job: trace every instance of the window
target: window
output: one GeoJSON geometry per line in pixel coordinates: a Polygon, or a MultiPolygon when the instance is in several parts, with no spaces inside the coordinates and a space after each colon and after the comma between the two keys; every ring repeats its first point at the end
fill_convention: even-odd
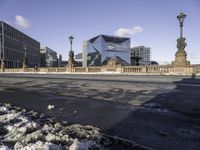
{"type": "Polygon", "coordinates": [[[2,33],[2,24],[0,24],[0,33],[2,33]]]}

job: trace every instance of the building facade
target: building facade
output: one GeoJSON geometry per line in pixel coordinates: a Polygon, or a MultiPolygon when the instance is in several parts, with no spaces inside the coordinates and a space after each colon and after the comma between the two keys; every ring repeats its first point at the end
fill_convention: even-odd
{"type": "Polygon", "coordinates": [[[60,67],[62,66],[62,56],[63,55],[59,54],[57,56],[57,64],[58,62],[57,66],[60,67]]]}
{"type": "Polygon", "coordinates": [[[75,55],[75,58],[76,66],[80,67],[83,66],[82,61],[82,53],[78,53],[80,54],[75,55]]]}
{"type": "Polygon", "coordinates": [[[135,66],[142,65],[151,65],[151,51],[150,47],[140,46],[136,47],[133,47],[131,50],[131,65],[135,66]]]}
{"type": "Polygon", "coordinates": [[[13,27],[2,21],[0,21],[0,58],[2,63],[2,59],[6,68],[17,68],[22,67],[25,56],[26,54],[27,66],[29,67],[40,66],[40,43],[23,33],[13,27]]]}
{"type": "Polygon", "coordinates": [[[56,67],[58,66],[57,53],[53,50],[47,47],[44,47],[40,49],[41,59],[41,67],[56,67]]]}
{"type": "Polygon", "coordinates": [[[123,65],[130,65],[130,55],[131,51],[130,46],[130,38],[119,37],[115,36],[103,35],[99,35],[87,41],[83,42],[83,53],[82,57],[83,63],[83,67],[90,66],[99,66],[104,65],[112,58],[116,59],[123,65]]]}

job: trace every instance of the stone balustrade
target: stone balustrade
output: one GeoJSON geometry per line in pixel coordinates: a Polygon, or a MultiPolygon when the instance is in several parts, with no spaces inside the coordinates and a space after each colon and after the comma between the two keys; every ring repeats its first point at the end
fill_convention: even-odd
{"type": "Polygon", "coordinates": [[[136,74],[143,75],[191,75],[193,74],[200,75],[200,64],[196,64],[198,65],[191,65],[183,67],[175,67],[171,65],[145,66],[117,66],[114,68],[106,66],[102,66],[80,67],[75,67],[71,70],[66,67],[54,67],[38,68],[37,70],[34,68],[24,68],[26,69],[20,68],[6,68],[1,72],[6,72],[11,73],[11,72],[15,73],[19,72],[20,73],[26,72],[26,73],[30,72],[53,73],[63,73],[68,72],[87,73],[91,73],[110,72],[116,72],[124,74],[133,74],[138,75],[136,74]]]}
{"type": "Polygon", "coordinates": [[[76,72],[86,72],[86,67],[75,67],[74,70],[76,72]]]}
{"type": "Polygon", "coordinates": [[[101,72],[103,70],[101,68],[103,67],[88,67],[88,72],[101,72]]]}
{"type": "MultiPolygon", "coordinates": [[[[122,72],[124,72],[124,73],[141,73],[144,72],[143,69],[146,69],[146,67],[145,66],[123,66],[122,68],[124,69],[122,69],[122,72]]],[[[146,71],[145,72],[146,72],[146,71]]]]}
{"type": "Polygon", "coordinates": [[[127,66],[121,67],[124,69],[122,69],[123,71],[121,72],[126,73],[170,73],[172,70],[172,66],[170,65],[160,65],[156,66],[127,66]]]}
{"type": "Polygon", "coordinates": [[[196,64],[198,65],[191,65],[193,69],[194,74],[200,74],[200,64],[196,64]]]}
{"type": "Polygon", "coordinates": [[[158,66],[147,66],[146,69],[147,74],[148,72],[153,73],[170,73],[171,71],[172,66],[170,65],[162,65],[158,66]]]}

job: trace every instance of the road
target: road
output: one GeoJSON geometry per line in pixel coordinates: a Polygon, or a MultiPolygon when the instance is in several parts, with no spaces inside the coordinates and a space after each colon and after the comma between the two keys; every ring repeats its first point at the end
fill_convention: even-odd
{"type": "Polygon", "coordinates": [[[195,78],[180,76],[142,76],[120,75],[98,75],[62,74],[58,75],[54,74],[0,74],[0,103],[4,102],[19,106],[23,108],[37,111],[52,116],[59,120],[64,120],[69,122],[69,124],[75,123],[92,125],[101,128],[105,133],[130,140],[153,149],[157,149],[166,150],[170,149],[189,150],[187,149],[195,150],[200,148],[200,78],[195,78]],[[55,105],[54,111],[47,111],[48,104],[55,105]]]}

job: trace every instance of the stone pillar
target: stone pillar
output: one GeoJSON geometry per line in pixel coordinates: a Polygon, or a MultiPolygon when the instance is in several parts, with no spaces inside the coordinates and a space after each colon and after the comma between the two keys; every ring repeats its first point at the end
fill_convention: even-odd
{"type": "Polygon", "coordinates": [[[172,66],[175,67],[183,67],[190,66],[190,62],[188,61],[187,60],[187,54],[185,50],[185,48],[187,45],[185,41],[186,40],[183,36],[183,22],[186,16],[184,13],[180,13],[178,17],[177,15],[177,18],[180,24],[180,38],[177,39],[177,49],[178,49],[175,55],[175,61],[172,62],[172,66]]]}
{"type": "Polygon", "coordinates": [[[1,72],[4,72],[5,70],[5,66],[4,61],[5,60],[1,59],[1,72]]]}
{"type": "Polygon", "coordinates": [[[187,54],[185,50],[184,50],[187,45],[185,41],[185,38],[179,37],[181,38],[177,39],[177,46],[178,50],[175,55],[175,61],[172,62],[172,65],[175,67],[185,67],[190,65],[190,63],[187,59],[187,54]]]}
{"type": "Polygon", "coordinates": [[[107,71],[110,71],[115,72],[117,68],[117,65],[120,65],[116,62],[118,61],[114,58],[111,58],[107,63],[107,67],[106,65],[107,71]]]}
{"type": "Polygon", "coordinates": [[[22,67],[24,72],[26,72],[27,67],[26,62],[26,58],[24,58],[23,65],[22,67]]]}
{"type": "Polygon", "coordinates": [[[74,71],[75,63],[74,57],[74,53],[75,52],[71,51],[69,53],[68,65],[67,66],[69,72],[73,72],[74,71]]]}

